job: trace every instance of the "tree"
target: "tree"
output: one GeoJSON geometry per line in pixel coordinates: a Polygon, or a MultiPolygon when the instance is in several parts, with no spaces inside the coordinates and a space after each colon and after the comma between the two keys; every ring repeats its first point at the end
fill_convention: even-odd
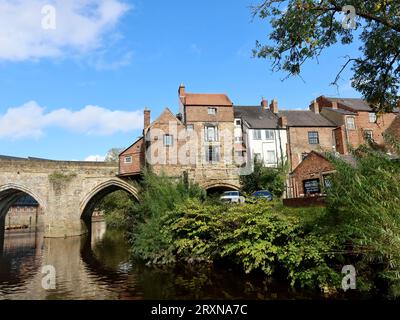
{"type": "Polygon", "coordinates": [[[118,162],[119,160],[119,154],[124,150],[121,148],[113,148],[108,151],[106,156],[105,159],[106,162],[118,162]]]}
{"type": "Polygon", "coordinates": [[[284,177],[285,175],[285,168],[270,168],[264,167],[263,161],[256,160],[254,163],[253,172],[249,175],[244,175],[240,176],[240,180],[242,187],[242,191],[249,194],[255,191],[260,190],[268,190],[278,197],[281,197],[284,191],[285,187],[284,177]]]}
{"type": "Polygon", "coordinates": [[[339,42],[345,45],[352,43],[357,35],[361,44],[359,56],[347,57],[347,61],[341,68],[332,84],[337,84],[343,71],[351,66],[353,72],[352,85],[356,90],[360,91],[376,112],[380,113],[392,111],[396,107],[399,96],[400,66],[400,2],[396,0],[264,0],[261,4],[253,8],[253,14],[261,18],[270,20],[273,30],[269,37],[271,44],[264,45],[257,41],[254,56],[261,58],[268,58],[273,60],[273,70],[283,70],[290,76],[300,75],[302,65],[307,61],[318,57],[323,50],[339,42]],[[355,26],[357,30],[351,28],[350,6],[354,7],[356,13],[355,26]],[[341,16],[343,8],[347,15],[344,20],[341,16]]]}

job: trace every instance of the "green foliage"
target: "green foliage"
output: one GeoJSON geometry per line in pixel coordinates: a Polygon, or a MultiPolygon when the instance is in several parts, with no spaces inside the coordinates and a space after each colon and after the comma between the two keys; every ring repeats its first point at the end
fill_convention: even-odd
{"type": "Polygon", "coordinates": [[[244,175],[240,176],[240,180],[242,187],[242,191],[246,193],[250,194],[258,190],[267,190],[273,193],[277,197],[282,197],[285,187],[285,168],[271,168],[265,167],[261,161],[255,160],[253,172],[249,175],[244,175]]]}
{"type": "Polygon", "coordinates": [[[175,209],[175,206],[183,202],[189,198],[205,198],[205,191],[194,184],[188,184],[183,181],[175,181],[163,174],[157,175],[146,169],[139,189],[140,199],[140,203],[134,206],[133,214],[138,218],[138,223],[134,225],[133,229],[131,233],[133,254],[137,257],[155,264],[164,264],[174,262],[175,258],[172,247],[171,234],[165,230],[164,220],[166,213],[175,209]]]}
{"type": "Polygon", "coordinates": [[[125,191],[119,190],[105,196],[100,202],[97,206],[96,210],[104,212],[106,222],[108,227],[120,229],[125,229],[129,228],[134,222],[135,215],[133,213],[133,209],[135,205],[136,201],[125,191]]]}
{"type": "Polygon", "coordinates": [[[261,58],[267,58],[273,60],[273,70],[282,70],[291,75],[299,75],[303,64],[308,60],[315,59],[327,48],[338,43],[345,45],[352,43],[356,35],[360,44],[360,50],[358,56],[349,57],[335,79],[334,84],[337,84],[341,74],[346,67],[351,66],[353,71],[352,86],[363,94],[367,101],[379,112],[388,112],[395,108],[399,97],[400,59],[400,25],[398,21],[400,6],[399,1],[373,0],[266,0],[254,8],[253,15],[269,20],[273,30],[269,35],[270,42],[265,45],[257,42],[254,55],[261,58]],[[342,9],[346,4],[355,7],[357,18],[357,30],[342,27],[342,9]]]}
{"type": "MultiPolygon", "coordinates": [[[[286,272],[293,286],[329,288],[335,288],[340,284],[338,271],[331,268],[327,263],[332,256],[328,254],[334,242],[321,240],[311,232],[306,232],[306,227],[311,221],[302,222],[302,215],[310,209],[288,209],[279,204],[266,202],[248,203],[241,205],[219,205],[204,203],[197,200],[190,199],[176,208],[175,212],[169,212],[165,226],[171,233],[171,240],[174,244],[174,250],[178,258],[188,261],[213,261],[224,259],[241,266],[247,273],[257,270],[262,270],[266,275],[271,276],[277,271],[286,272]]],[[[323,214],[324,209],[313,209],[315,216],[313,222],[323,214]]]]}
{"type": "Polygon", "coordinates": [[[389,157],[385,154],[364,146],[354,152],[357,162],[356,167],[337,158],[332,158],[337,170],[334,176],[332,187],[329,191],[328,198],[329,208],[328,212],[331,220],[331,230],[326,231],[332,234],[340,234],[343,242],[348,244],[352,257],[360,269],[374,271],[370,281],[382,280],[394,287],[400,284],[400,206],[400,183],[400,164],[389,157]]]}

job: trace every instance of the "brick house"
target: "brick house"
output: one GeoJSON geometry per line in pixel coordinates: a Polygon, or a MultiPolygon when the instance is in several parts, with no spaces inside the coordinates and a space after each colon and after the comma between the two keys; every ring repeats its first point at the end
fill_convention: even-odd
{"type": "Polygon", "coordinates": [[[234,161],[234,123],[233,104],[225,94],[202,94],[186,93],[185,88],[182,84],[178,89],[180,113],[175,115],[167,107],[155,121],[150,122],[150,111],[145,109],[143,137],[130,147],[120,154],[120,174],[126,176],[138,174],[138,169],[147,164],[151,165],[154,172],[159,173],[163,172],[170,177],[179,178],[187,174],[189,179],[198,183],[208,190],[217,189],[235,190],[239,188],[238,168],[234,161]],[[126,164],[125,160],[133,162],[126,164]],[[133,153],[136,149],[138,153],[133,153]]]}
{"type": "Polygon", "coordinates": [[[322,154],[312,150],[305,158],[289,175],[290,184],[292,187],[292,197],[301,197],[315,195],[321,195],[325,193],[325,189],[329,186],[329,176],[336,171],[330,161],[322,154]]]}
{"type": "Polygon", "coordinates": [[[288,154],[290,171],[293,171],[311,151],[316,151],[321,153],[326,152],[332,152],[334,144],[333,130],[338,126],[320,114],[318,107],[314,103],[310,105],[310,110],[293,110],[281,111],[278,113],[282,126],[287,126],[288,146],[288,154]]]}
{"type": "Polygon", "coordinates": [[[341,98],[332,98],[321,96],[316,99],[316,103],[320,110],[322,115],[337,125],[337,127],[334,132],[336,151],[342,154],[348,154],[348,146],[355,148],[371,140],[378,144],[384,144],[383,134],[390,126],[398,113],[398,109],[391,113],[388,113],[378,116],[376,114],[365,100],[361,99],[341,98]]]}
{"type": "Polygon", "coordinates": [[[279,125],[278,108],[278,102],[274,99],[269,106],[266,100],[262,99],[260,106],[234,106],[235,121],[235,142],[240,136],[247,150],[246,163],[254,163],[256,158],[260,160],[268,167],[276,167],[283,166],[287,159],[287,137],[286,128],[279,125]],[[239,133],[236,134],[236,129],[239,133]]]}

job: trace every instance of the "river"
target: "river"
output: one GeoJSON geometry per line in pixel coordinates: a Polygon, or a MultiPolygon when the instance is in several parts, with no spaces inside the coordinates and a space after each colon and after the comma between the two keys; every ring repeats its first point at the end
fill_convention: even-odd
{"type": "Polygon", "coordinates": [[[288,285],[257,275],[246,275],[238,271],[220,267],[206,266],[183,266],[171,268],[159,268],[149,267],[139,262],[133,262],[130,257],[128,244],[121,231],[107,229],[104,222],[93,222],[90,236],[61,239],[45,239],[41,233],[25,231],[5,231],[3,250],[0,254],[0,299],[51,299],[74,299],[107,300],[120,299],[131,300],[154,299],[269,299],[322,298],[312,294],[290,289],[288,285]],[[44,288],[48,282],[44,281],[47,276],[41,269],[46,266],[53,266],[55,271],[54,282],[55,288],[44,288]]]}

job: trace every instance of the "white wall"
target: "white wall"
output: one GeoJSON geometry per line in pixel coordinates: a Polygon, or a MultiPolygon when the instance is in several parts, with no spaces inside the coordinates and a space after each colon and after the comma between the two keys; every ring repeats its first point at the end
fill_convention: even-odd
{"type": "Polygon", "coordinates": [[[254,129],[248,129],[244,124],[244,135],[247,148],[248,160],[253,163],[256,154],[260,154],[262,159],[264,160],[264,165],[268,167],[276,167],[282,164],[282,161],[285,162],[287,158],[287,133],[285,129],[261,129],[261,140],[255,140],[253,134],[254,129]],[[267,155],[268,151],[273,151],[275,155],[274,163],[267,162],[267,155]],[[267,140],[265,132],[267,130],[273,130],[274,134],[274,140],[267,140]]]}

